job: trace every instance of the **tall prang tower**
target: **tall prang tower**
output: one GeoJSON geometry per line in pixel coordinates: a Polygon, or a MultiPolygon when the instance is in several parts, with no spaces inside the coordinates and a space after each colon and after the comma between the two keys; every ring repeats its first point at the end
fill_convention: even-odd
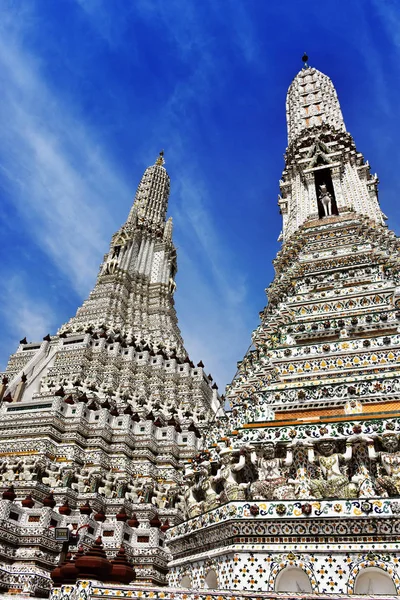
{"type": "Polygon", "coordinates": [[[163,152],[154,165],[147,168],[138,187],[133,205],[126,222],[113,236],[108,254],[104,258],[96,284],[90,296],[78,310],[76,316],[60,329],[59,333],[82,331],[90,327],[103,327],[122,333],[129,341],[133,339],[142,340],[155,347],[162,348],[184,357],[186,353],[177,323],[174,307],[175,276],[177,271],[176,252],[172,239],[172,218],[166,219],[167,207],[170,189],[170,180],[164,165],[163,152]]]}
{"type": "Polygon", "coordinates": [[[185,474],[192,494],[188,509],[191,520],[172,529],[168,536],[172,555],[170,583],[196,588],[206,587],[233,592],[237,598],[259,595],[288,598],[299,592],[302,598],[357,598],[361,596],[395,598],[400,594],[399,542],[400,520],[400,248],[398,238],[386,227],[377,192],[378,179],[346,130],[337,95],[331,79],[306,63],[289,87],[286,104],[288,141],[278,203],[283,220],[282,247],[274,261],[275,278],[267,290],[268,304],[260,314],[260,324],[252,335],[252,346],[238,365],[237,374],[226,392],[232,411],[218,420],[208,433],[208,453],[200,453],[185,474]]]}
{"type": "MultiPolygon", "coordinates": [[[[75,315],[54,335],[47,335],[39,342],[21,341],[16,353],[11,356],[0,387],[0,492],[3,498],[0,502],[0,590],[43,595],[49,594],[52,583],[50,574],[53,570],[55,584],[61,580],[56,568],[63,546],[54,533],[66,527],[70,530],[70,549],[74,555],[81,545],[81,553],[91,548],[100,535],[108,559],[112,559],[123,545],[125,554],[117,562],[123,570],[127,557],[135,569],[137,585],[165,585],[169,555],[164,544],[167,529],[183,519],[184,500],[181,487],[183,466],[200,448],[202,432],[221,406],[217,386],[206,373],[202,362],[195,366],[186,352],[178,326],[174,305],[175,279],[177,268],[176,250],[172,240],[172,218],[166,219],[170,182],[161,152],[154,165],[147,168],[141,180],[127,221],[112,238],[109,251],[104,257],[94,289],[75,315]]],[[[123,576],[100,569],[114,581],[123,576]]]]}

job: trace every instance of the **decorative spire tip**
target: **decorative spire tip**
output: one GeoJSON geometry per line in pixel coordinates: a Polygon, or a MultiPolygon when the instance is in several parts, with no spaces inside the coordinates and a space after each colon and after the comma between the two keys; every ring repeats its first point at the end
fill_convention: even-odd
{"type": "Polygon", "coordinates": [[[302,60],[304,64],[304,68],[308,68],[309,64],[308,66],[308,58],[309,58],[306,52],[305,51],[302,57],[302,60]]]}
{"type": "Polygon", "coordinates": [[[157,158],[155,164],[161,166],[163,166],[165,164],[164,155],[164,150],[161,150],[158,157],[157,158]]]}

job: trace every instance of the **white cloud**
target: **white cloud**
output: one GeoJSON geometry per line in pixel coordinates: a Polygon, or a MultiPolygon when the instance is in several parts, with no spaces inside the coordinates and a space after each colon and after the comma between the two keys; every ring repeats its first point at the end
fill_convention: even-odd
{"type": "Polygon", "coordinates": [[[17,40],[3,30],[0,42],[0,70],[3,86],[2,108],[0,118],[0,133],[2,140],[0,168],[7,177],[14,192],[12,198],[20,214],[20,218],[29,223],[29,230],[34,238],[48,254],[62,272],[68,277],[72,287],[80,294],[87,293],[88,279],[92,280],[102,254],[106,251],[108,243],[110,215],[108,206],[114,198],[130,198],[131,192],[118,175],[115,167],[101,150],[95,136],[74,113],[74,107],[63,103],[46,84],[35,63],[19,45],[17,40]]]}

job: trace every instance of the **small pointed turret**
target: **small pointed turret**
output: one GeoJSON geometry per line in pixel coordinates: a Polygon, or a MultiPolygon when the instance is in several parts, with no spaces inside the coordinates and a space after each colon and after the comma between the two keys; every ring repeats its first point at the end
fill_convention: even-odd
{"type": "Polygon", "coordinates": [[[156,225],[165,221],[170,190],[170,179],[165,168],[164,151],[161,151],[154,164],[146,169],[140,182],[136,193],[133,206],[129,215],[127,223],[132,223],[136,221],[140,224],[156,225]]]}

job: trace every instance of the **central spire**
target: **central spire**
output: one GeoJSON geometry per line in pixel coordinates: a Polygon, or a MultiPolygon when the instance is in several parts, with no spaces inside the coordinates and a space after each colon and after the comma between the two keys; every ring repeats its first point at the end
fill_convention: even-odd
{"type": "Polygon", "coordinates": [[[141,225],[145,223],[154,227],[160,226],[165,221],[170,190],[170,179],[164,166],[165,162],[164,155],[164,151],[161,151],[154,164],[146,169],[140,182],[137,190],[132,208],[128,218],[128,223],[138,220],[141,225]]]}
{"type": "Polygon", "coordinates": [[[296,75],[287,92],[286,109],[288,136],[288,146],[285,156],[285,167],[280,184],[281,193],[278,202],[283,219],[283,229],[280,238],[285,241],[307,222],[329,218],[333,219],[357,212],[371,218],[376,222],[382,224],[384,219],[378,203],[377,188],[378,181],[377,176],[370,173],[369,165],[357,150],[353,139],[346,129],[336,91],[330,78],[313,67],[308,66],[308,55],[303,56],[304,68],[296,75]]]}
{"type": "Polygon", "coordinates": [[[286,107],[288,138],[289,143],[293,142],[300,133],[306,129],[316,126],[328,125],[336,130],[346,131],[344,122],[336,91],[330,78],[314,68],[308,66],[308,55],[303,55],[304,67],[295,78],[289,88],[287,96],[286,107]]]}

